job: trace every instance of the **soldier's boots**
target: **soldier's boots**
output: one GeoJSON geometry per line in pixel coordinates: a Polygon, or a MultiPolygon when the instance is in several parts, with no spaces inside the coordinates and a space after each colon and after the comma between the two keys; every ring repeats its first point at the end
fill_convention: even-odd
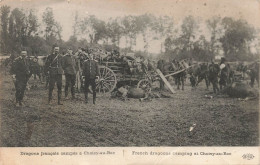
{"type": "Polygon", "coordinates": [[[23,102],[21,100],[19,103],[19,106],[22,106],[20,107],[24,106],[23,102]]]}
{"type": "Polygon", "coordinates": [[[50,104],[52,99],[52,92],[49,91],[48,102],[48,104],[50,104]]]}
{"type": "Polygon", "coordinates": [[[85,103],[88,103],[88,93],[86,91],[85,96],[85,103]]]}
{"type": "Polygon", "coordinates": [[[19,107],[19,102],[16,102],[15,107],[19,107]]]}
{"type": "Polygon", "coordinates": [[[58,101],[58,105],[63,105],[59,99],[58,101]]]}
{"type": "Polygon", "coordinates": [[[75,100],[76,99],[75,95],[72,95],[72,100],[75,100]]]}
{"type": "Polygon", "coordinates": [[[61,102],[61,93],[58,93],[58,105],[63,105],[61,102]]]}
{"type": "Polygon", "coordinates": [[[68,100],[68,92],[69,91],[65,90],[65,98],[63,99],[68,100]]]}
{"type": "Polygon", "coordinates": [[[71,92],[72,96],[72,100],[76,99],[75,98],[75,87],[72,87],[71,92]]]}

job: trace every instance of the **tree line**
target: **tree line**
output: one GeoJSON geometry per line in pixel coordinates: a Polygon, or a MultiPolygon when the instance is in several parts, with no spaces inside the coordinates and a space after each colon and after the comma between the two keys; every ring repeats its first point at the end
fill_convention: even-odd
{"type": "Polygon", "coordinates": [[[22,49],[26,48],[31,55],[46,55],[51,52],[53,45],[58,44],[63,52],[69,47],[75,50],[79,47],[90,47],[94,45],[100,46],[109,51],[120,48],[120,52],[134,52],[146,56],[150,53],[151,42],[156,41],[160,42],[160,56],[163,58],[175,58],[179,59],[184,58],[193,58],[199,60],[211,60],[216,55],[222,54],[230,60],[253,60],[258,57],[259,49],[259,30],[248,24],[245,20],[226,17],[222,18],[217,16],[205,21],[199,19],[192,16],[185,17],[179,25],[175,23],[173,18],[169,16],[155,16],[151,14],[135,15],[131,15],[113,18],[106,21],[99,19],[95,15],[90,15],[82,17],[76,12],[72,25],[73,33],[68,41],[64,41],[61,36],[62,32],[62,28],[60,24],[54,17],[54,13],[52,8],[46,8],[41,17],[41,24],[34,9],[24,9],[16,8],[12,10],[9,6],[1,6],[0,11],[1,17],[0,36],[1,40],[0,47],[1,53],[17,53],[22,49]],[[142,40],[143,50],[136,50],[136,48],[138,38],[142,40]]]}

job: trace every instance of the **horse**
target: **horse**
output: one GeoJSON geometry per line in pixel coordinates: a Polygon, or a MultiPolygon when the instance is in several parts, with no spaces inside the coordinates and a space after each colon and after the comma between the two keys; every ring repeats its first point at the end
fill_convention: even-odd
{"type": "MultiPolygon", "coordinates": [[[[157,64],[157,68],[160,69],[163,74],[166,75],[170,73],[176,72],[186,68],[188,67],[185,61],[180,61],[174,60],[171,62],[167,62],[164,60],[159,60],[157,64]]],[[[186,72],[185,70],[183,71],[178,73],[172,76],[175,80],[175,84],[177,85],[177,89],[180,89],[180,85],[182,86],[182,90],[184,90],[184,84],[186,77],[186,72]]],[[[163,82],[160,83],[160,88],[162,89],[163,85],[162,86],[163,82]]]]}
{"type": "Polygon", "coordinates": [[[203,63],[201,64],[190,67],[192,68],[188,70],[188,72],[190,75],[190,80],[192,87],[194,87],[198,86],[198,84],[204,80],[205,80],[206,86],[206,88],[207,90],[210,84],[208,77],[209,75],[209,67],[207,63],[203,63]]]}

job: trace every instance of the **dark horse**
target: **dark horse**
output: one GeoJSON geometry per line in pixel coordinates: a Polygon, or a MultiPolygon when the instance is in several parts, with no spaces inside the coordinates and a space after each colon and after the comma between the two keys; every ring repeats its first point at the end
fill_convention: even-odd
{"type": "MultiPolygon", "coordinates": [[[[164,60],[159,60],[157,64],[157,68],[165,75],[167,75],[167,74],[179,71],[186,68],[185,67],[184,62],[182,61],[173,60],[172,62],[167,62],[164,60]]],[[[185,70],[183,71],[178,73],[172,76],[175,80],[175,84],[177,85],[177,89],[180,89],[180,85],[182,86],[182,90],[184,90],[184,84],[186,76],[186,72],[185,70]]],[[[165,86],[163,86],[163,82],[160,83],[160,87],[161,89],[165,86]]]]}
{"type": "Polygon", "coordinates": [[[190,79],[192,87],[196,87],[204,78],[206,85],[207,89],[208,89],[209,83],[209,78],[208,80],[209,74],[209,67],[207,63],[204,63],[194,66],[190,69],[189,68],[190,79]]]}

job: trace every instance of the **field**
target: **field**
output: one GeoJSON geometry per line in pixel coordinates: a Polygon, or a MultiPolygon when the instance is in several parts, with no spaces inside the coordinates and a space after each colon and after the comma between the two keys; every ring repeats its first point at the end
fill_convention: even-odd
{"type": "Polygon", "coordinates": [[[96,105],[84,103],[84,98],[82,93],[77,93],[75,101],[69,100],[63,101],[63,105],[57,105],[56,88],[54,92],[54,101],[49,106],[47,103],[47,91],[42,84],[38,84],[38,88],[26,91],[26,96],[24,100],[26,106],[18,108],[14,106],[14,86],[10,76],[6,76],[2,74],[1,76],[0,103],[1,107],[0,146],[7,147],[29,146],[32,147],[60,147],[64,146],[68,147],[111,146],[254,146],[259,144],[259,104],[258,100],[241,101],[236,98],[230,98],[224,95],[215,96],[211,99],[205,97],[205,95],[212,95],[212,86],[209,90],[205,90],[205,82],[200,83],[196,90],[191,90],[188,79],[186,82],[186,87],[184,91],[180,90],[170,98],[158,98],[151,101],[141,102],[136,99],[131,99],[124,101],[117,99],[111,99],[109,95],[98,95],[97,101],[96,105]],[[193,130],[189,131],[192,124],[196,124],[193,130]]]}

